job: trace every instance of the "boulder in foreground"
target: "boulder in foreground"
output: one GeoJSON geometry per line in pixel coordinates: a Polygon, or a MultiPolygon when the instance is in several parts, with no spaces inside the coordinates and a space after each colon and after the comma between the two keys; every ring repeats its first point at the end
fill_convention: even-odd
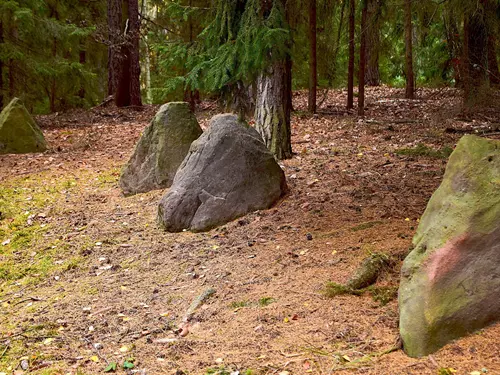
{"type": "Polygon", "coordinates": [[[188,103],[180,102],[171,102],[162,106],[151,123],[145,130],[136,147],[131,158],[124,168],[120,180],[120,186],[126,196],[170,187],[173,181],[176,172],[189,150],[190,144],[202,134],[202,130],[190,109],[188,103]]]}
{"type": "Polygon", "coordinates": [[[3,110],[0,114],[0,154],[16,154],[44,152],[48,147],[42,132],[27,110],[18,98],[14,98],[3,110]]]}
{"type": "Polygon", "coordinates": [[[471,136],[466,136],[461,139],[449,160],[442,183],[429,202],[413,241],[414,248],[405,260],[402,270],[402,278],[399,291],[400,331],[406,353],[415,358],[433,353],[450,341],[458,338],[500,320],[500,141],[471,136]]]}
{"type": "Polygon", "coordinates": [[[186,229],[194,231],[206,231],[254,211],[269,208],[286,192],[286,180],[282,170],[264,144],[260,136],[254,129],[239,121],[234,114],[216,115],[211,121],[209,129],[197,140],[193,143],[189,152],[176,174],[172,187],[159,204],[158,218],[160,223],[167,231],[178,232],[186,229]]]}

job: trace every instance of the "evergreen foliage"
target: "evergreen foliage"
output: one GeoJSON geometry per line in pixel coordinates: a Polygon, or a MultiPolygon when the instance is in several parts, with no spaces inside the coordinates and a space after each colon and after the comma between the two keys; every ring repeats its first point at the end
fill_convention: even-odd
{"type": "Polygon", "coordinates": [[[94,42],[91,37],[96,31],[96,24],[87,20],[99,20],[100,14],[104,13],[101,2],[75,6],[75,2],[67,0],[5,0],[0,3],[0,21],[3,26],[3,43],[0,43],[0,58],[3,63],[3,83],[2,92],[5,98],[20,96],[31,112],[37,113],[62,110],[75,106],[83,106],[95,103],[102,98],[102,87],[98,86],[98,76],[105,73],[105,68],[103,49],[94,42]]]}

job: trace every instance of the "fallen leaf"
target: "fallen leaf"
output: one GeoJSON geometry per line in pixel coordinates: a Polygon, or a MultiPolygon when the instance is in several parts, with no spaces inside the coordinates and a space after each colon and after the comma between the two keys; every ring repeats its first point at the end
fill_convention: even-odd
{"type": "Polygon", "coordinates": [[[128,361],[124,361],[123,366],[124,369],[132,369],[134,368],[134,364],[133,363],[128,361]]]}
{"type": "Polygon", "coordinates": [[[116,371],[117,365],[115,362],[110,362],[106,368],[105,367],[104,372],[112,372],[116,371]]]}
{"type": "Polygon", "coordinates": [[[128,350],[130,350],[128,346],[123,346],[118,350],[123,353],[130,351],[128,350]]]}
{"type": "Polygon", "coordinates": [[[100,361],[98,357],[99,356],[94,356],[96,355],[92,356],[91,355],[90,360],[93,362],[98,363],[100,361]]]}
{"type": "Polygon", "coordinates": [[[44,345],[48,345],[54,341],[54,338],[48,338],[44,340],[43,343],[44,345]]]}

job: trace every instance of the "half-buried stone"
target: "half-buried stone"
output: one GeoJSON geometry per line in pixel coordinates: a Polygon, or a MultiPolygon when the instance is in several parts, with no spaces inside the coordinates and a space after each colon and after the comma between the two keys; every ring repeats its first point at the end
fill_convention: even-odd
{"type": "Polygon", "coordinates": [[[425,356],[436,351],[450,341],[458,338],[500,320],[500,141],[471,136],[466,136],[461,139],[449,160],[442,183],[429,202],[413,241],[414,248],[405,260],[402,269],[402,278],[399,291],[400,331],[406,353],[413,357],[425,356]]]}
{"type": "Polygon", "coordinates": [[[202,130],[190,109],[188,103],[180,102],[172,102],[164,105],[160,108],[150,125],[146,128],[135,149],[132,156],[124,168],[120,180],[120,185],[123,192],[126,196],[170,187],[172,183],[177,170],[187,154],[191,143],[202,134],[202,130]]]}
{"type": "Polygon", "coordinates": [[[286,191],[286,182],[284,173],[264,144],[259,134],[255,130],[239,120],[234,114],[217,115],[211,120],[209,128],[201,137],[192,144],[188,154],[177,172],[172,187],[159,203],[158,218],[160,225],[170,232],[177,232],[187,229],[193,231],[206,231],[256,210],[266,209],[272,206],[286,191]]]}
{"type": "Polygon", "coordinates": [[[14,98],[0,113],[0,154],[8,154],[12,153],[16,154],[44,152],[48,147],[42,132],[27,110],[18,98],[14,98]]]}

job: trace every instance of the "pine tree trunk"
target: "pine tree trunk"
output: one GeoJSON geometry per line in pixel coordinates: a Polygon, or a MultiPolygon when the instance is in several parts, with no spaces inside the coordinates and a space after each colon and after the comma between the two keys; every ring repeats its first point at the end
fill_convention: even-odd
{"type": "Polygon", "coordinates": [[[485,5],[485,17],[490,20],[487,24],[488,39],[488,43],[487,47],[488,51],[488,75],[490,84],[495,85],[500,84],[500,74],[498,65],[497,54],[496,56],[497,48],[497,37],[499,30],[499,26],[498,22],[493,22],[497,20],[497,11],[498,7],[495,0],[486,0],[485,5]]]}
{"type": "Polygon", "coordinates": [[[362,16],[361,23],[361,32],[360,49],[359,76],[358,81],[359,79],[358,94],[359,92],[358,101],[358,116],[364,116],[365,90],[365,81],[366,59],[366,36],[367,32],[366,28],[367,22],[367,4],[365,0],[363,0],[362,16]]]}
{"type": "Polygon", "coordinates": [[[260,76],[257,83],[257,94],[255,118],[255,128],[261,135],[265,143],[268,148],[278,160],[292,158],[291,141],[290,116],[291,108],[291,60],[281,61],[275,63],[268,69],[267,73],[260,76]]]}
{"type": "Polygon", "coordinates": [[[309,29],[310,51],[310,62],[309,60],[310,70],[309,89],[308,108],[309,112],[316,113],[317,101],[317,29],[316,31],[317,23],[316,0],[309,0],[310,5],[309,12],[309,29]]]}
{"type": "Polygon", "coordinates": [[[347,109],[352,109],[354,100],[354,71],[355,49],[355,0],[350,0],[349,17],[349,52],[348,75],[348,90],[347,109]]]}
{"type": "Polygon", "coordinates": [[[415,81],[414,77],[413,62],[413,40],[412,25],[412,0],[404,0],[404,13],[405,39],[405,43],[406,81],[406,88],[405,97],[408,99],[414,99],[415,81]]]}
{"type": "Polygon", "coordinates": [[[466,24],[465,38],[467,38],[467,47],[466,49],[467,57],[466,61],[467,79],[465,83],[465,104],[467,107],[474,106],[478,100],[484,97],[484,91],[488,84],[488,36],[486,24],[485,15],[481,10],[477,10],[473,14],[469,15],[466,24]]]}
{"type": "Polygon", "coordinates": [[[138,7],[138,0],[124,0],[122,4],[123,8],[122,13],[126,15],[126,19],[122,21],[122,28],[124,37],[120,50],[120,64],[118,72],[117,84],[115,98],[115,102],[118,107],[135,106],[141,106],[142,104],[140,89],[140,72],[139,49],[139,31],[140,27],[138,7]]]}
{"type": "Polygon", "coordinates": [[[146,92],[146,98],[147,104],[152,104],[153,100],[151,86],[151,67],[150,52],[150,48],[148,43],[147,36],[145,36],[145,44],[146,48],[145,61],[145,72],[146,78],[145,76],[146,92]]]}
{"type": "Polygon", "coordinates": [[[498,65],[498,62],[496,54],[496,39],[495,34],[491,34],[488,38],[488,70],[490,83],[496,85],[500,84],[500,73],[498,65]]]}
{"type": "Polygon", "coordinates": [[[119,72],[122,58],[120,54],[120,35],[122,20],[122,0],[107,0],[107,10],[108,32],[108,41],[109,45],[108,50],[108,95],[115,95],[117,89],[119,72]]]}
{"type": "MultiPolygon", "coordinates": [[[[79,61],[83,66],[86,62],[86,55],[85,42],[83,39],[80,43],[79,61]]],[[[86,92],[85,91],[85,86],[83,82],[81,82],[81,86],[79,91],[78,94],[81,99],[84,99],[85,97],[86,92]]]]}
{"type": "Polygon", "coordinates": [[[142,106],[140,82],[140,50],[139,46],[140,32],[140,22],[139,15],[138,0],[128,0],[128,6],[130,41],[129,49],[130,53],[130,105],[135,106],[142,106]]]}
{"type": "MultiPolygon", "coordinates": [[[[4,64],[2,59],[0,59],[0,111],[3,109],[4,105],[4,87],[3,74],[3,70],[4,64]]],[[[3,27],[3,23],[1,19],[0,21],[0,44],[4,44],[3,27]]]]}
{"type": "Polygon", "coordinates": [[[379,57],[380,35],[380,0],[368,0],[367,3],[367,36],[366,34],[367,42],[366,54],[367,66],[365,76],[365,84],[369,86],[380,86],[379,57]]]}

